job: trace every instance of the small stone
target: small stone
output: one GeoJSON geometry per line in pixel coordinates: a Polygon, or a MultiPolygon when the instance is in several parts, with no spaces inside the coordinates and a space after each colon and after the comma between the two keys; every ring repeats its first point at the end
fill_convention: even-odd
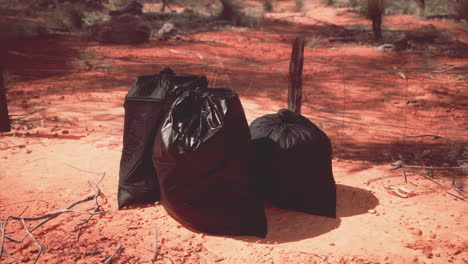
{"type": "Polygon", "coordinates": [[[431,234],[430,237],[431,239],[435,239],[436,238],[436,234],[431,234]]]}
{"type": "Polygon", "coordinates": [[[440,253],[436,253],[435,255],[436,257],[440,257],[442,255],[440,253]]]}
{"type": "Polygon", "coordinates": [[[376,212],[377,211],[371,209],[367,211],[371,214],[375,214],[376,212]]]}
{"type": "Polygon", "coordinates": [[[64,130],[63,129],[62,134],[67,135],[65,134],[69,134],[69,131],[68,130],[64,130]]]}
{"type": "Polygon", "coordinates": [[[331,243],[328,245],[332,246],[335,246],[335,243],[331,243]]]}
{"type": "Polygon", "coordinates": [[[423,234],[421,230],[417,229],[415,229],[412,233],[411,231],[412,234],[418,236],[422,236],[422,234],[423,234]]]}
{"type": "Polygon", "coordinates": [[[418,262],[418,258],[416,257],[414,257],[412,261],[412,262],[417,263],[418,262]]]}

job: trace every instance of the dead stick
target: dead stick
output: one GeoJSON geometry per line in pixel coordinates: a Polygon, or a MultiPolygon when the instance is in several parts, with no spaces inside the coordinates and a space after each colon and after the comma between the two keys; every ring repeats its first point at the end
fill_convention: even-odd
{"type": "Polygon", "coordinates": [[[44,111],[44,110],[48,108],[46,107],[44,107],[40,108],[29,113],[18,115],[10,115],[10,117],[17,116],[19,117],[17,118],[13,118],[9,120],[12,121],[18,121],[25,118],[30,116],[38,112],[44,111]]]}
{"type": "Polygon", "coordinates": [[[92,174],[101,175],[101,173],[90,171],[84,170],[79,168],[75,166],[64,162],[64,164],[79,171],[88,173],[92,174]]]}
{"type": "Polygon", "coordinates": [[[42,251],[45,249],[42,246],[36,239],[27,226],[25,219],[21,219],[23,225],[27,233],[38,247],[39,249],[39,251],[34,261],[34,264],[38,262],[37,261],[42,253],[42,251]]]}
{"type": "Polygon", "coordinates": [[[409,165],[405,165],[405,167],[410,168],[427,169],[443,170],[446,169],[466,169],[466,168],[461,166],[455,167],[443,167],[427,166],[423,166],[409,165]]]}
{"type": "Polygon", "coordinates": [[[92,216],[98,214],[102,214],[107,212],[103,211],[98,211],[99,207],[97,203],[97,197],[100,193],[100,190],[96,184],[92,181],[88,181],[88,182],[94,190],[94,194],[84,198],[69,205],[66,209],[52,212],[42,216],[34,217],[22,217],[8,216],[4,221],[1,226],[1,232],[0,255],[0,259],[3,253],[4,245],[5,238],[17,243],[22,243],[28,235],[28,233],[24,235],[22,239],[17,240],[7,235],[5,231],[8,220],[12,219],[24,221],[29,220],[40,220],[46,218],[48,218],[43,221],[30,230],[28,229],[27,231],[32,234],[33,231],[47,222],[54,218],[63,213],[69,212],[73,212],[89,214],[92,216]],[[95,212],[90,212],[75,210],[70,209],[77,205],[86,201],[95,199],[95,212]]]}
{"type": "Polygon", "coordinates": [[[468,66],[468,63],[464,63],[466,64],[460,64],[451,66],[444,69],[436,70],[432,72],[436,73],[442,73],[449,70],[457,68],[461,68],[466,67],[468,66]]]}
{"type": "Polygon", "coordinates": [[[451,183],[453,189],[457,192],[458,192],[459,195],[465,198],[464,194],[461,192],[468,190],[466,189],[458,188],[455,184],[455,180],[452,180],[451,183]]]}
{"type": "Polygon", "coordinates": [[[370,183],[381,179],[395,177],[400,177],[400,175],[384,175],[386,176],[379,177],[368,179],[367,183],[365,184],[369,185],[370,183]]]}
{"type": "Polygon", "coordinates": [[[113,258],[119,251],[122,247],[122,244],[119,244],[117,248],[113,254],[107,258],[104,262],[104,264],[108,264],[111,263],[111,262],[113,258]]]}
{"type": "Polygon", "coordinates": [[[298,36],[293,43],[292,47],[292,51],[290,64],[289,69],[289,81],[288,102],[288,106],[289,110],[295,112],[299,114],[301,113],[302,93],[302,79],[304,56],[304,39],[298,36]]]}
{"type": "MultiPolygon", "coordinates": [[[[100,194],[101,192],[97,185],[93,182],[92,181],[88,181],[88,182],[94,190],[94,194],[74,202],[68,206],[65,210],[70,209],[77,205],[90,200],[94,199],[96,204],[97,204],[97,198],[100,194]]],[[[31,229],[31,233],[32,232],[44,224],[53,219],[61,214],[61,213],[57,214],[48,216],[51,218],[48,218],[38,224],[33,228],[31,229]]],[[[5,237],[14,242],[18,243],[22,243],[23,241],[27,236],[27,234],[26,234],[19,240],[13,239],[12,237],[6,236],[5,237]]],[[[97,213],[96,209],[95,212],[97,213]]],[[[101,213],[106,213],[104,212],[103,212],[101,213]]],[[[38,219],[37,219],[35,220],[40,220],[38,219]]]]}
{"type": "Polygon", "coordinates": [[[315,253],[311,253],[303,251],[298,251],[301,253],[308,255],[312,255],[319,258],[323,261],[324,261],[329,264],[331,264],[330,262],[326,260],[321,256],[315,253]]]}
{"type": "Polygon", "coordinates": [[[468,189],[460,188],[455,185],[455,180],[452,180],[451,183],[452,187],[456,190],[460,192],[464,191],[468,191],[468,189]]]}
{"type": "Polygon", "coordinates": [[[154,261],[156,261],[159,251],[158,246],[158,233],[156,230],[155,238],[155,242],[154,253],[152,259],[154,261]]]}
{"type": "Polygon", "coordinates": [[[411,138],[426,137],[432,137],[444,139],[450,141],[456,141],[453,139],[449,138],[436,135],[426,134],[427,135],[422,135],[410,136],[406,136],[403,138],[411,138]]]}
{"type": "Polygon", "coordinates": [[[0,251],[0,259],[2,256],[3,252],[6,233],[5,232],[6,226],[8,222],[8,220],[12,217],[8,216],[4,221],[1,226],[1,232],[2,238],[1,236],[0,251]]]}
{"type": "Polygon", "coordinates": [[[402,175],[405,181],[405,183],[408,183],[407,178],[407,176],[403,167],[401,167],[401,169],[402,175]]]}
{"type": "Polygon", "coordinates": [[[418,171],[417,172],[418,174],[426,178],[440,186],[446,193],[459,199],[464,200],[464,198],[450,192],[440,183],[434,179],[425,174],[418,171]]]}

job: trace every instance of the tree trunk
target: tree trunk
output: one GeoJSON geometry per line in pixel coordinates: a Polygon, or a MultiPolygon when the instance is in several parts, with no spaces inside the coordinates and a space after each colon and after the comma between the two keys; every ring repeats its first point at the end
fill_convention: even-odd
{"type": "Polygon", "coordinates": [[[0,68],[0,132],[8,132],[11,130],[9,117],[8,114],[7,102],[3,76],[3,71],[1,67],[0,68]]]}
{"type": "Polygon", "coordinates": [[[419,17],[421,18],[425,18],[425,0],[416,0],[416,1],[418,8],[417,12],[419,17]]]}
{"type": "Polygon", "coordinates": [[[377,16],[372,18],[372,26],[375,40],[381,40],[382,38],[381,30],[382,18],[381,16],[377,16]]]}
{"type": "Polygon", "coordinates": [[[367,2],[367,6],[368,18],[372,20],[372,27],[374,35],[374,39],[378,41],[382,39],[381,27],[382,23],[382,17],[385,9],[385,5],[384,0],[368,0],[367,2]]]}

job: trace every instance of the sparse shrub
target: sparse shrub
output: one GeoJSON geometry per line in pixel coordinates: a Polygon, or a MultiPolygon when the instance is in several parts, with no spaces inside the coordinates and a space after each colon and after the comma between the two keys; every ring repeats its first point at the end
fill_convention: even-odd
{"type": "Polygon", "coordinates": [[[425,0],[415,0],[416,3],[418,8],[417,9],[417,15],[421,18],[425,18],[425,0]]]}
{"type": "Polygon", "coordinates": [[[82,20],[84,16],[83,7],[81,4],[73,4],[69,2],[65,2],[56,6],[51,17],[51,24],[56,26],[62,28],[69,30],[81,29],[82,25],[82,20]]]}
{"type": "Polygon", "coordinates": [[[303,0],[295,0],[295,10],[296,12],[300,12],[304,11],[304,7],[303,0]]]}
{"type": "Polygon", "coordinates": [[[274,8],[273,0],[264,0],[263,5],[264,10],[267,12],[272,12],[274,8]]]}
{"type": "Polygon", "coordinates": [[[306,45],[309,50],[313,50],[319,46],[320,46],[320,44],[321,40],[322,40],[320,36],[316,36],[318,37],[313,37],[309,40],[307,41],[306,45]]]}
{"type": "Polygon", "coordinates": [[[249,10],[247,14],[242,11],[241,7],[230,0],[221,0],[222,6],[222,10],[218,18],[221,20],[229,21],[233,25],[237,26],[254,27],[258,26],[263,20],[264,15],[262,11],[249,10]]]}
{"type": "Polygon", "coordinates": [[[349,5],[352,7],[357,7],[358,5],[358,1],[356,0],[349,0],[349,5]]]}
{"type": "Polygon", "coordinates": [[[374,35],[375,40],[381,40],[382,38],[381,27],[383,14],[385,10],[385,1],[383,0],[367,0],[367,17],[372,20],[372,27],[374,35]]]}

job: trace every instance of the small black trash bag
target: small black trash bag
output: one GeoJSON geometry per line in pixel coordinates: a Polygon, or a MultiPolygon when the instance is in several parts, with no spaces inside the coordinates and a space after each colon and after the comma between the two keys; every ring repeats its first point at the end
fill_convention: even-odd
{"type": "Polygon", "coordinates": [[[160,132],[156,137],[153,156],[154,165],[157,171],[161,194],[161,201],[168,213],[175,219],[188,228],[206,233],[220,235],[240,235],[266,237],[266,221],[262,202],[253,192],[253,187],[248,168],[248,153],[251,140],[245,115],[237,94],[232,89],[212,88],[198,91],[186,91],[175,100],[162,124],[160,132]]]}
{"type": "Polygon", "coordinates": [[[122,157],[121,158],[118,192],[118,207],[121,208],[128,205],[139,203],[153,203],[159,200],[159,186],[151,158],[155,135],[160,122],[171,104],[171,97],[166,94],[175,93],[179,90],[185,90],[199,87],[203,88],[207,87],[207,82],[206,77],[195,75],[175,75],[173,71],[168,68],[164,68],[159,75],[154,75],[140,76],[131,88],[126,96],[124,106],[125,110],[125,114],[122,157]]]}
{"type": "Polygon", "coordinates": [[[289,110],[283,109],[276,114],[269,114],[254,120],[250,126],[250,132],[252,137],[251,166],[252,172],[256,177],[256,189],[271,203],[281,208],[330,217],[336,217],[336,188],[333,176],[331,158],[332,152],[330,140],[323,131],[305,117],[289,110]]]}

